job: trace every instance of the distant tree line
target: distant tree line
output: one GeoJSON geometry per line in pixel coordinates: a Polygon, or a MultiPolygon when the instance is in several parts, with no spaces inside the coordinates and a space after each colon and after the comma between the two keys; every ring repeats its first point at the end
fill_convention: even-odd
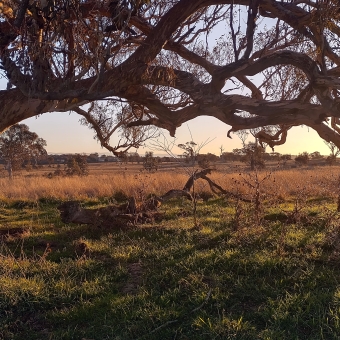
{"type": "MultiPolygon", "coordinates": [[[[259,168],[264,168],[267,161],[275,161],[284,165],[293,158],[290,154],[282,154],[275,152],[268,153],[263,146],[257,139],[253,142],[245,143],[246,135],[240,137],[242,141],[243,148],[236,148],[231,152],[224,152],[223,146],[220,147],[220,157],[212,153],[200,154],[201,146],[192,141],[177,145],[183,151],[182,154],[173,157],[167,156],[155,156],[152,151],[147,151],[144,156],[140,156],[137,152],[131,152],[121,153],[119,157],[108,155],[99,155],[99,153],[83,154],[48,154],[45,148],[47,142],[35,133],[30,131],[27,125],[23,124],[16,124],[0,135],[0,162],[8,172],[9,178],[12,178],[13,171],[25,168],[27,170],[41,166],[56,167],[57,169],[50,173],[50,177],[63,175],[68,176],[78,175],[83,176],[88,174],[88,163],[100,163],[109,162],[132,163],[141,164],[145,170],[152,172],[157,171],[161,163],[176,162],[182,162],[187,166],[197,166],[204,169],[214,166],[217,162],[243,162],[252,169],[259,168]]],[[[301,153],[294,158],[296,166],[301,166],[309,164],[325,164],[332,165],[336,164],[337,158],[340,154],[339,148],[332,142],[325,142],[331,153],[327,156],[323,156],[317,151],[311,153],[305,152],[301,153]]]]}

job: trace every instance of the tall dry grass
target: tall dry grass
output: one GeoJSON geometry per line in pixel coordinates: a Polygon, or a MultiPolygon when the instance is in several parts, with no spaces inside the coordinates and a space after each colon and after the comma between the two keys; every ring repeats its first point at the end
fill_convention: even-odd
{"type": "Polygon", "coordinates": [[[118,191],[122,191],[129,196],[140,194],[141,192],[148,193],[161,194],[172,188],[180,188],[184,185],[186,178],[184,175],[168,173],[162,173],[158,174],[117,174],[91,175],[84,177],[64,177],[49,179],[45,177],[19,177],[12,180],[5,178],[0,178],[0,198],[4,199],[8,198],[13,199],[30,199],[35,200],[40,198],[73,199],[80,199],[98,197],[107,197],[111,196],[118,191]]]}
{"type": "MultiPolygon", "coordinates": [[[[334,197],[339,195],[340,191],[340,175],[336,168],[324,167],[318,167],[314,168],[300,168],[285,170],[275,170],[271,172],[265,171],[258,172],[258,177],[259,181],[266,177],[268,178],[260,185],[262,191],[267,193],[271,196],[275,196],[284,199],[303,193],[309,197],[334,197]]],[[[248,193],[252,191],[251,187],[246,183],[255,184],[256,179],[256,175],[254,172],[240,173],[228,174],[224,176],[224,180],[219,179],[219,182],[225,185],[229,183],[229,187],[242,193],[248,193]]]]}
{"type": "MultiPolygon", "coordinates": [[[[97,197],[109,197],[118,191],[122,191],[129,196],[136,196],[151,193],[161,195],[171,189],[182,189],[188,178],[187,174],[175,171],[161,172],[152,174],[138,173],[93,174],[86,177],[63,177],[51,179],[42,176],[32,177],[18,177],[11,181],[6,178],[0,178],[0,199],[29,199],[36,200],[40,198],[73,199],[81,199],[97,197]]],[[[269,178],[261,184],[261,189],[266,192],[286,198],[302,191],[311,196],[328,196],[333,197],[339,194],[339,174],[336,168],[317,168],[313,169],[302,169],[280,170],[272,172],[269,178]]],[[[227,190],[246,193],[252,189],[245,183],[254,181],[254,173],[230,173],[219,171],[209,176],[227,190]]],[[[209,187],[205,181],[199,180],[196,184],[196,191],[209,191],[209,187]]],[[[269,172],[260,172],[258,176],[261,180],[269,172]]]]}

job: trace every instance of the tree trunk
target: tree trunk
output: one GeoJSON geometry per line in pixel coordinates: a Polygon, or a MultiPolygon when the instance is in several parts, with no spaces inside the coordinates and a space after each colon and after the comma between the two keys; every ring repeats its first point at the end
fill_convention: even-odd
{"type": "Polygon", "coordinates": [[[250,166],[252,171],[255,169],[255,165],[254,156],[255,155],[251,154],[250,166]]]}

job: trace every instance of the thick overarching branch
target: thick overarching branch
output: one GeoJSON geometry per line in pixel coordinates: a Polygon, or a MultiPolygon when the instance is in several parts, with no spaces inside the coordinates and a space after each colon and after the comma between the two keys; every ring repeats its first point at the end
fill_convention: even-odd
{"type": "Polygon", "coordinates": [[[340,130],[339,126],[340,122],[340,118],[336,117],[331,117],[331,126],[336,132],[340,134],[340,130]]]}
{"type": "Polygon", "coordinates": [[[180,25],[184,22],[186,18],[194,13],[202,6],[203,0],[192,1],[190,0],[182,0],[177,3],[163,16],[159,22],[149,34],[142,45],[136,50],[134,54],[125,61],[122,65],[122,67],[130,67],[131,63],[142,62],[148,64],[155,58],[162,48],[170,39],[172,35],[180,25]]]}
{"type": "Polygon", "coordinates": [[[259,142],[263,149],[265,143],[266,144],[274,151],[274,146],[281,145],[285,143],[287,138],[288,130],[293,126],[281,126],[279,131],[273,135],[270,134],[263,130],[261,130],[257,133],[255,135],[259,142]]]}
{"type": "Polygon", "coordinates": [[[54,111],[55,107],[58,103],[53,101],[47,102],[37,99],[28,99],[20,90],[16,89],[9,90],[0,90],[0,118],[0,133],[6,129],[11,126],[20,122],[25,119],[32,117],[37,116],[45,112],[54,111]]]}
{"type": "MultiPolygon", "coordinates": [[[[211,116],[232,127],[231,131],[273,125],[289,126],[303,124],[314,128],[322,138],[340,144],[337,122],[340,117],[340,102],[335,94],[340,88],[339,23],[340,17],[336,3],[326,2],[258,0],[206,0],[150,1],[150,8],[141,13],[128,6],[122,9],[124,22],[117,26],[108,2],[98,1],[65,2],[65,6],[42,7],[44,2],[30,2],[26,1],[12,2],[13,6],[7,14],[0,13],[0,53],[2,70],[16,88],[6,91],[0,91],[0,131],[24,119],[52,111],[74,110],[94,126],[93,116],[79,106],[113,96],[148,109],[139,117],[132,116],[124,125],[132,127],[153,125],[169,130],[172,136],[181,124],[196,117],[206,115],[211,116]],[[234,11],[238,5],[244,13],[248,10],[247,24],[239,25],[242,34],[234,34],[237,55],[242,57],[231,63],[230,50],[233,44],[228,26],[232,3],[234,11]],[[221,18],[226,18],[227,25],[221,29],[221,41],[213,47],[209,40],[210,28],[215,27],[221,18]],[[257,24],[260,16],[278,19],[271,30],[263,34],[257,24]],[[245,95],[233,94],[227,85],[236,79],[246,87],[245,95]],[[261,85],[250,78],[258,75],[264,79],[261,85]],[[207,27],[202,20],[195,29],[195,20],[206,19],[207,27]],[[282,101],[276,100],[275,90],[280,92],[282,101]],[[330,116],[332,125],[325,125],[330,116]],[[288,73],[290,82],[285,77],[288,73]]],[[[281,128],[280,133],[269,137],[262,135],[262,139],[279,146],[285,141],[287,129],[281,128]]],[[[102,145],[124,124],[120,121],[107,135],[103,136],[102,145]]]]}
{"type": "Polygon", "coordinates": [[[237,76],[236,78],[241,82],[247,87],[251,90],[252,93],[252,97],[257,99],[259,100],[263,100],[263,96],[261,90],[251,81],[245,76],[237,76]]]}
{"type": "Polygon", "coordinates": [[[312,128],[318,133],[321,138],[327,142],[331,142],[335,144],[335,145],[339,147],[340,145],[340,135],[328,126],[323,123],[321,124],[313,124],[307,125],[312,128]]]}
{"type": "MultiPolygon", "coordinates": [[[[200,66],[204,68],[208,73],[212,74],[218,67],[218,66],[210,62],[205,58],[190,50],[182,44],[171,39],[162,47],[166,50],[174,52],[182,58],[200,66]]],[[[155,28],[149,24],[145,21],[140,18],[136,17],[132,17],[130,22],[139,29],[146,35],[151,34],[149,33],[155,28]]]]}
{"type": "Polygon", "coordinates": [[[292,65],[302,70],[306,74],[307,78],[311,80],[319,76],[320,73],[316,62],[305,54],[286,50],[278,51],[260,58],[253,62],[251,61],[241,60],[237,62],[229,64],[219,69],[213,76],[212,84],[216,83],[221,79],[225,80],[233,76],[253,76],[269,68],[280,65],[292,65]]]}
{"type": "MultiPolygon", "coordinates": [[[[176,112],[171,110],[156,97],[150,90],[145,87],[139,86],[135,86],[133,95],[130,94],[125,97],[128,99],[132,99],[140,104],[145,106],[149,109],[151,113],[157,117],[158,122],[155,126],[161,127],[168,130],[172,136],[174,136],[176,129],[179,125],[176,118],[178,115],[176,112]]],[[[156,123],[157,121],[152,119],[152,116],[150,119],[156,123]]],[[[142,116],[140,120],[142,122],[142,116]]]]}

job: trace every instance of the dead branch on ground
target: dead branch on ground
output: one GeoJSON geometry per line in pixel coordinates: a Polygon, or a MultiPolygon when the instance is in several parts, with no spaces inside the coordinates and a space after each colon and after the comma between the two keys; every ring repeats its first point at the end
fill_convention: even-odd
{"type": "Polygon", "coordinates": [[[186,183],[182,190],[173,189],[158,197],[153,197],[139,204],[134,197],[129,198],[128,203],[112,205],[96,209],[86,209],[82,208],[80,202],[76,201],[71,201],[65,202],[57,207],[60,212],[61,220],[65,223],[72,223],[93,225],[99,227],[114,227],[118,229],[124,228],[138,224],[149,223],[161,218],[161,214],[157,210],[163,202],[167,201],[173,198],[183,197],[193,201],[193,197],[190,192],[194,184],[194,181],[201,178],[207,181],[212,192],[217,195],[223,195],[227,197],[231,197],[248,203],[252,201],[226,190],[209,178],[206,174],[211,174],[213,169],[205,169],[193,174],[186,183]]]}

